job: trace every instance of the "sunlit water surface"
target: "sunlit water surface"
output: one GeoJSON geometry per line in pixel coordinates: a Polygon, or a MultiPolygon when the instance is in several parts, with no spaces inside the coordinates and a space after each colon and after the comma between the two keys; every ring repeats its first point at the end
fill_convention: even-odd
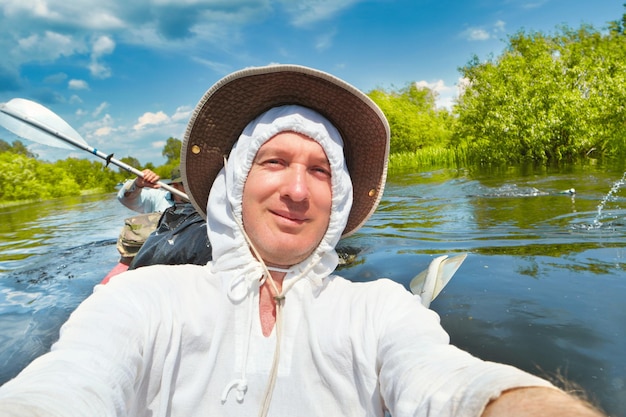
{"type": "MultiPolygon", "coordinates": [[[[360,282],[386,276],[407,286],[413,276],[427,267],[434,256],[468,253],[467,259],[431,308],[438,312],[453,343],[482,358],[509,363],[544,377],[562,377],[580,386],[612,416],[626,416],[626,214],[626,194],[622,169],[602,169],[591,166],[557,171],[524,171],[517,169],[495,173],[476,173],[463,170],[439,170],[390,178],[381,205],[371,220],[355,235],[341,243],[359,251],[355,262],[339,272],[348,278],[360,282]]],[[[17,374],[29,361],[48,350],[69,314],[118,261],[115,240],[124,218],[133,214],[116,202],[114,195],[100,195],[31,204],[0,209],[0,384],[17,374]]]]}

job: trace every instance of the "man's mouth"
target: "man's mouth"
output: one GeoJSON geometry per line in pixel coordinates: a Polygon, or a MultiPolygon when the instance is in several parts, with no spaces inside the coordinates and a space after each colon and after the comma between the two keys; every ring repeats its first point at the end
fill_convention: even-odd
{"type": "Polygon", "coordinates": [[[300,224],[305,222],[307,220],[305,216],[300,215],[286,211],[281,210],[277,211],[272,210],[271,212],[275,215],[281,218],[288,220],[288,221],[300,224]]]}

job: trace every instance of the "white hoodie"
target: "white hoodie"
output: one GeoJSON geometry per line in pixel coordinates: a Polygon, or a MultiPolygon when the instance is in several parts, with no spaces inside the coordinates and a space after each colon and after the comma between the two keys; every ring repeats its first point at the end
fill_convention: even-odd
{"type": "Polygon", "coordinates": [[[328,122],[310,110],[291,106],[271,111],[250,124],[231,153],[226,169],[219,173],[208,200],[208,227],[215,260],[206,266],[148,266],[117,276],[81,304],[63,327],[61,337],[49,353],[37,359],[16,378],[0,388],[0,416],[199,416],[249,416],[261,414],[277,348],[276,326],[269,337],[262,336],[259,308],[259,286],[264,267],[252,256],[240,228],[242,187],[257,149],[281,130],[293,130],[316,139],[326,152],[332,167],[333,208],[328,230],[317,250],[307,259],[291,268],[282,284],[285,297],[275,385],[267,413],[271,416],[382,416],[386,407],[393,416],[479,416],[489,400],[507,389],[520,386],[551,386],[548,382],[506,365],[484,362],[452,346],[435,313],[423,307],[419,299],[394,282],[384,279],[366,283],[353,283],[332,274],[338,262],[334,249],[346,224],[351,205],[351,185],[343,159],[340,136],[328,122]]]}

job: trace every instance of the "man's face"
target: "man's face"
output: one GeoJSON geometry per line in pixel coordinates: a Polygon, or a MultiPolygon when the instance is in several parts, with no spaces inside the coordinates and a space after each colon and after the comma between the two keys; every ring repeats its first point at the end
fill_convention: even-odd
{"type": "Polygon", "coordinates": [[[323,149],[317,142],[303,135],[292,132],[281,132],[261,146],[254,159],[243,190],[242,212],[244,227],[251,241],[267,265],[288,267],[302,261],[312,253],[323,237],[329,224],[332,201],[330,165],[323,149]]]}

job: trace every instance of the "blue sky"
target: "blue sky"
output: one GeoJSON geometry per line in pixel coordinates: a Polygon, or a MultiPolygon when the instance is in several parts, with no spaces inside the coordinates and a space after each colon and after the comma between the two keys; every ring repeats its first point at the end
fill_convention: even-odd
{"type": "MultiPolygon", "coordinates": [[[[562,24],[576,28],[585,22],[600,30],[610,21],[621,19],[624,0],[224,0],[1,0],[0,9],[0,103],[18,97],[36,100],[63,117],[90,145],[119,158],[132,155],[141,162],[164,163],[161,152],[166,139],[171,136],[182,139],[191,111],[204,92],[216,81],[231,72],[245,67],[279,63],[307,65],[332,73],[366,92],[376,88],[400,88],[413,81],[431,87],[439,93],[439,105],[448,107],[455,96],[460,74],[458,70],[475,54],[482,59],[501,54],[508,36],[521,30],[552,33],[562,24]]],[[[64,159],[69,156],[96,158],[82,151],[60,150],[24,141],[44,160],[64,159]]],[[[12,142],[17,137],[0,128],[0,138],[12,142]]]]}

